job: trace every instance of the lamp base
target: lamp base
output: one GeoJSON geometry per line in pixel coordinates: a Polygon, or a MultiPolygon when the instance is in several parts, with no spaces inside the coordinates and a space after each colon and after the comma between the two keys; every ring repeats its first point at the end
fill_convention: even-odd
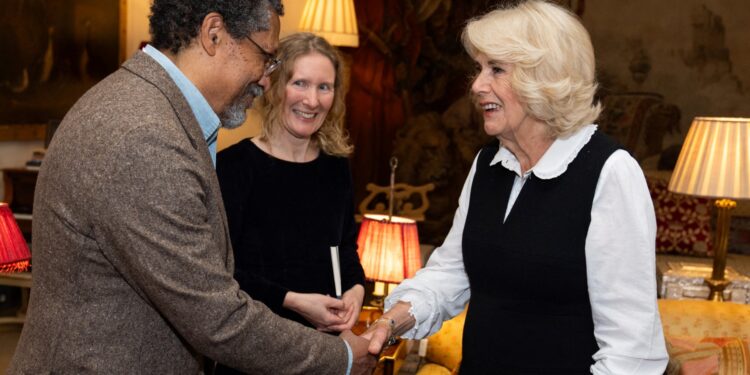
{"type": "Polygon", "coordinates": [[[372,300],[370,302],[370,306],[376,307],[382,310],[384,305],[384,296],[373,296],[372,300]]]}
{"type": "Polygon", "coordinates": [[[706,283],[710,289],[709,300],[716,301],[723,301],[723,291],[730,282],[726,278],[725,274],[730,221],[731,219],[731,212],[736,206],[736,202],[730,199],[717,199],[714,203],[717,210],[717,218],[715,242],[716,246],[714,256],[712,273],[711,277],[706,279],[706,283]]]}
{"type": "Polygon", "coordinates": [[[705,283],[710,287],[710,293],[708,299],[709,300],[717,302],[723,302],[724,298],[723,293],[726,288],[731,282],[725,279],[719,280],[710,278],[706,278],[705,283]]]}

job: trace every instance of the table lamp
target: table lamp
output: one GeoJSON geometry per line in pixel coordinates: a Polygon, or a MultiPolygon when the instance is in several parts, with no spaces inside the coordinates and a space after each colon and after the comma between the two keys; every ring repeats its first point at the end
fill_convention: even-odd
{"type": "Polygon", "coordinates": [[[310,32],[325,38],[331,45],[336,46],[357,47],[359,43],[358,30],[356,17],[353,0],[307,0],[298,27],[299,31],[310,32]]]}
{"type": "Polygon", "coordinates": [[[729,283],[725,276],[729,228],[731,212],[736,206],[734,199],[750,199],[750,118],[704,117],[696,117],[693,121],[686,137],[668,186],[668,190],[677,193],[714,198],[717,216],[712,274],[706,281],[710,289],[709,300],[723,301],[723,292],[729,283]]]}
{"type": "Polygon", "coordinates": [[[421,257],[416,220],[393,215],[394,203],[395,171],[399,161],[393,156],[390,161],[390,169],[391,167],[388,215],[376,214],[365,214],[362,221],[357,242],[359,257],[367,278],[376,282],[373,295],[379,298],[374,301],[377,305],[382,306],[382,297],[387,294],[383,283],[390,283],[395,284],[413,276],[421,266],[421,257]]]}
{"type": "Polygon", "coordinates": [[[31,256],[26,241],[23,236],[7,203],[0,202],[0,272],[7,273],[24,271],[29,267],[31,256]]]}
{"type": "MultiPolygon", "coordinates": [[[[376,283],[374,295],[381,298],[386,294],[376,282],[389,283],[399,283],[405,279],[412,277],[421,266],[420,250],[416,222],[411,219],[395,216],[371,214],[365,214],[362,221],[357,243],[360,260],[365,272],[365,276],[376,283]]],[[[379,299],[377,303],[383,303],[379,299]]]]}

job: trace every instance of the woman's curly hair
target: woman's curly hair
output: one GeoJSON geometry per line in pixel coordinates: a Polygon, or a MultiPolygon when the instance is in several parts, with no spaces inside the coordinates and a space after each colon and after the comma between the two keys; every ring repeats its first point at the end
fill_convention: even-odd
{"type": "Polygon", "coordinates": [[[267,141],[271,134],[283,128],[283,109],[285,102],[286,85],[292,77],[295,63],[300,57],[316,53],[324,56],[330,60],[335,70],[334,95],[332,106],[319,130],[312,135],[312,139],[323,152],[329,155],[345,157],[352,153],[354,147],[349,143],[348,134],[344,126],[345,110],[345,92],[342,87],[343,65],[339,52],[323,38],[310,33],[294,33],[281,40],[277,53],[279,58],[283,63],[280,68],[271,74],[271,84],[265,95],[262,97],[260,110],[264,117],[260,138],[267,141]]]}
{"type": "Polygon", "coordinates": [[[151,9],[150,22],[151,44],[156,48],[162,50],[168,50],[176,54],[183,48],[187,47],[198,34],[202,22],[206,15],[212,12],[216,12],[222,15],[228,32],[233,38],[238,39],[259,31],[267,31],[270,27],[269,9],[273,9],[279,16],[283,16],[283,6],[280,0],[154,0],[151,9]]]}

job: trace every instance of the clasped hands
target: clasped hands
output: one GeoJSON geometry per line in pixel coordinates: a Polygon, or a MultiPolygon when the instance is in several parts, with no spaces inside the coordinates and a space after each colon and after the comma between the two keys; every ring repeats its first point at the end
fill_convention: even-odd
{"type": "Polygon", "coordinates": [[[372,369],[361,370],[360,364],[365,365],[369,362],[374,365],[374,360],[381,351],[392,336],[398,333],[403,333],[415,325],[415,319],[409,312],[411,307],[411,303],[399,301],[392,308],[388,313],[375,321],[368,328],[359,338],[349,331],[343,332],[340,336],[349,343],[352,349],[354,356],[354,364],[352,374],[367,374],[372,369]]]}
{"type": "Polygon", "coordinates": [[[357,284],[345,292],[340,299],[321,294],[313,293],[299,293],[288,291],[283,302],[283,307],[294,311],[301,315],[317,329],[324,332],[338,332],[351,329],[357,321],[364,294],[364,286],[357,284]]]}
{"type": "Polygon", "coordinates": [[[392,325],[388,324],[385,320],[376,320],[362,335],[357,336],[349,330],[343,331],[339,336],[347,342],[352,350],[353,358],[352,375],[359,374],[370,374],[377,363],[377,358],[384,346],[386,342],[392,334],[392,325]]]}
{"type": "Polygon", "coordinates": [[[348,343],[352,351],[353,359],[352,374],[370,374],[377,363],[377,357],[393,333],[393,327],[385,320],[377,320],[360,336],[355,335],[351,330],[358,320],[365,289],[362,285],[355,285],[344,293],[340,299],[320,294],[287,292],[283,304],[285,308],[295,311],[311,322],[316,329],[326,332],[342,332],[339,336],[348,343]]]}

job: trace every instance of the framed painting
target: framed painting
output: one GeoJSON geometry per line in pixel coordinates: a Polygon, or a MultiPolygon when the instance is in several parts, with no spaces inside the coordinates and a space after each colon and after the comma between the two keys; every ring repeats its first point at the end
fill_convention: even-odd
{"type": "Polygon", "coordinates": [[[82,94],[103,78],[117,69],[123,57],[126,0],[3,0],[0,4],[0,49],[5,57],[0,60],[0,140],[44,140],[46,124],[60,120],[82,94]]]}

